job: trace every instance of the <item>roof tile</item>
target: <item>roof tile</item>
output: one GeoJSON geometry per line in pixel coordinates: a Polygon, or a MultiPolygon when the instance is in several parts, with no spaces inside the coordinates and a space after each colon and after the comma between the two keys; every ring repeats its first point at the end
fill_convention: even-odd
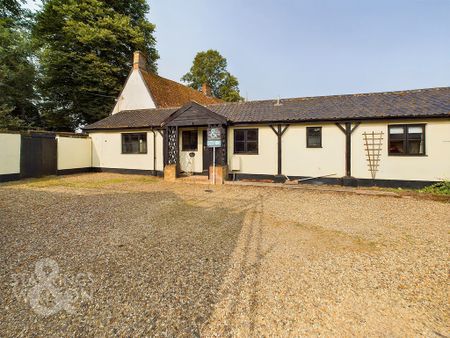
{"type": "MultiPolygon", "coordinates": [[[[306,121],[323,121],[357,119],[362,120],[367,119],[396,118],[431,117],[450,117],[450,87],[436,88],[391,92],[342,95],[281,99],[279,104],[276,100],[250,101],[246,102],[210,104],[205,106],[212,111],[223,116],[232,123],[279,122],[306,121]]],[[[176,107],[171,109],[149,109],[129,111],[124,111],[90,125],[84,129],[112,129],[161,126],[162,122],[178,109],[176,107]]]]}

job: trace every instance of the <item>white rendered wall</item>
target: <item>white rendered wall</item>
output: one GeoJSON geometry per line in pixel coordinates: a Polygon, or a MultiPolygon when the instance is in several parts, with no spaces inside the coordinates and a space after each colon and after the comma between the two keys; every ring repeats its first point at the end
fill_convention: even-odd
{"type": "Polygon", "coordinates": [[[363,133],[379,132],[383,132],[383,138],[381,151],[380,155],[379,170],[376,175],[375,179],[417,180],[437,181],[438,180],[450,180],[450,120],[416,120],[394,121],[364,122],[356,129],[352,135],[352,176],[359,178],[371,178],[371,174],[368,167],[366,153],[364,145],[363,133]],[[420,124],[425,123],[425,156],[388,156],[388,125],[401,124],[420,124]]]}
{"type": "Polygon", "coordinates": [[[230,165],[233,157],[240,161],[240,173],[253,174],[268,174],[273,175],[277,174],[277,137],[268,125],[250,125],[246,126],[232,127],[228,128],[228,136],[227,134],[228,142],[228,165],[230,165]],[[258,128],[258,154],[234,154],[234,129],[248,129],[250,128],[258,128]]]}
{"type": "Polygon", "coordinates": [[[59,170],[81,168],[89,168],[92,166],[91,139],[89,138],[71,137],[57,136],[57,169],[59,170]]]}
{"type": "Polygon", "coordinates": [[[151,96],[148,91],[143,78],[139,70],[132,70],[128,79],[117,101],[112,113],[113,114],[123,110],[144,109],[156,108],[155,104],[151,96]]]}
{"type": "Polygon", "coordinates": [[[16,174],[20,173],[20,156],[21,138],[21,134],[4,133],[0,133],[0,174],[16,174]]]}
{"type": "MultiPolygon", "coordinates": [[[[134,133],[140,133],[145,132],[147,135],[147,154],[122,154],[122,143],[121,132],[116,131],[112,132],[91,132],[90,136],[92,139],[92,151],[93,167],[105,168],[124,169],[154,170],[153,163],[153,132],[146,130],[140,131],[132,131],[134,133]]],[[[156,146],[156,170],[163,170],[163,145],[162,138],[158,131],[155,130],[156,146]]]]}
{"type": "Polygon", "coordinates": [[[289,176],[309,176],[314,177],[326,175],[332,175],[328,177],[341,177],[345,175],[345,134],[334,124],[323,124],[303,124],[291,125],[284,134],[282,140],[282,174],[289,176]],[[322,148],[306,148],[306,127],[322,127],[322,148]]]}

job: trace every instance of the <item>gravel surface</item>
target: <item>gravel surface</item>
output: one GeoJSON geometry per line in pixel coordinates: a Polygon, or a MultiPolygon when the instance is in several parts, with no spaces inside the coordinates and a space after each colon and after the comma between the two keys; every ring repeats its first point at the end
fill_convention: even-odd
{"type": "Polygon", "coordinates": [[[436,201],[385,196],[368,196],[336,192],[226,185],[218,187],[188,184],[170,184],[156,178],[110,174],[85,174],[62,177],[0,184],[0,292],[0,336],[112,336],[306,336],[321,335],[349,336],[445,336],[449,333],[448,306],[448,234],[450,226],[450,203],[436,201]]]}

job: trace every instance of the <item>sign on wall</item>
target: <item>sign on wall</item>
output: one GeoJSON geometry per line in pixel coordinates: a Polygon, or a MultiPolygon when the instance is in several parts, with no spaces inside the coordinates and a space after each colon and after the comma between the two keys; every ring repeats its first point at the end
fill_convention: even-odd
{"type": "Polygon", "coordinates": [[[222,137],[221,139],[222,133],[222,128],[218,127],[209,127],[207,133],[207,146],[211,148],[221,147],[222,145],[222,137]]]}

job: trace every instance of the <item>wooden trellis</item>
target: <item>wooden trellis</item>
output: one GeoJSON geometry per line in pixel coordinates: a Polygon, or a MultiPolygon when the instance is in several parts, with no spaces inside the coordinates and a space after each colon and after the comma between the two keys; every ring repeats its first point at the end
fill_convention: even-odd
{"type": "Polygon", "coordinates": [[[364,132],[363,134],[365,146],[366,158],[368,165],[369,170],[371,174],[372,179],[375,179],[377,173],[380,165],[380,157],[382,148],[383,132],[377,132],[371,131],[373,132],[364,132]]]}

